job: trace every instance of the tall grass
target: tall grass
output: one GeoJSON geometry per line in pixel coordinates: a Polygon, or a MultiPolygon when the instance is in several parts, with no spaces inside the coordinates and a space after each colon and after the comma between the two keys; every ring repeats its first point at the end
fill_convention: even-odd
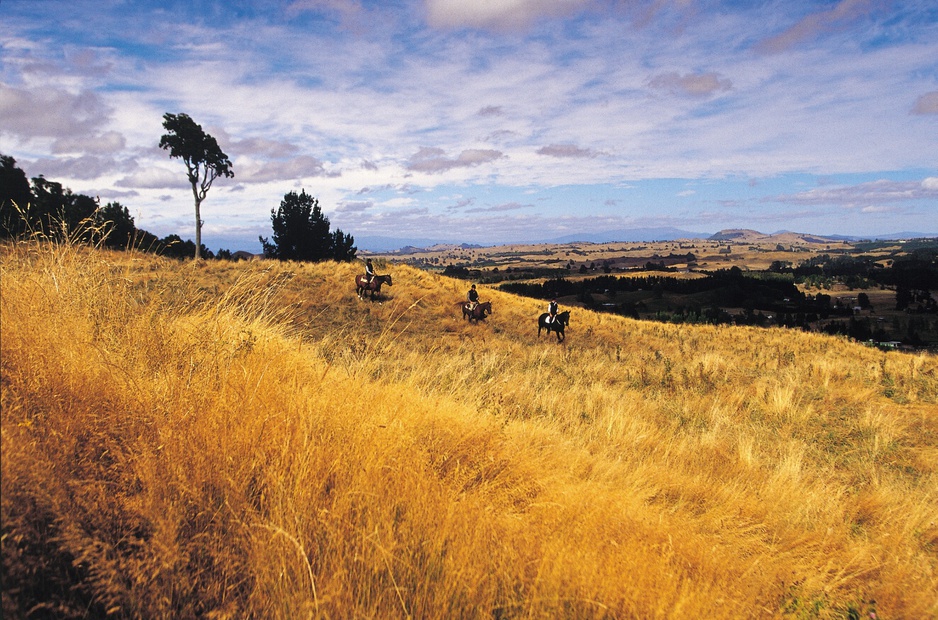
{"type": "Polygon", "coordinates": [[[537,334],[538,303],[482,288],[495,313],[480,325],[465,323],[454,302],[463,298],[465,283],[398,265],[382,265],[395,279],[377,304],[354,297],[355,264],[181,263],[133,253],[112,253],[69,245],[23,243],[2,247],[2,431],[3,613],[9,617],[468,617],[654,618],[665,617],[917,618],[938,616],[938,363],[931,357],[874,351],[844,340],[790,331],[646,323],[574,309],[565,344],[537,334]]]}

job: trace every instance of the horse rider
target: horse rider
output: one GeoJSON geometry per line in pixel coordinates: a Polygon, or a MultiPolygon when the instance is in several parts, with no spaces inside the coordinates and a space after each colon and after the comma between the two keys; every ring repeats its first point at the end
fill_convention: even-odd
{"type": "Polygon", "coordinates": [[[473,284],[467,294],[468,308],[471,313],[479,303],[479,295],[475,284],[473,284]]]}
{"type": "Polygon", "coordinates": [[[365,272],[366,283],[369,285],[371,284],[372,280],[375,276],[375,272],[374,267],[370,258],[366,259],[365,272]]]}
{"type": "Polygon", "coordinates": [[[548,316],[545,323],[552,323],[557,315],[558,309],[558,304],[556,299],[552,299],[548,305],[548,316]]]}

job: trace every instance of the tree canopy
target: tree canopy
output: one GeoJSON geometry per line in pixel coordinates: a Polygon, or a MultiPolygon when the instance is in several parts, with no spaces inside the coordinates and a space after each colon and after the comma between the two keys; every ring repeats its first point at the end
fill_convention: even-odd
{"type": "Polygon", "coordinates": [[[266,237],[260,237],[265,256],[271,258],[312,262],[326,260],[350,261],[354,259],[357,251],[353,237],[337,229],[330,233],[330,222],[322,212],[317,199],[302,191],[298,195],[294,190],[285,195],[278,209],[271,211],[273,234],[271,243],[266,237]]]}
{"type": "Polygon", "coordinates": [[[103,235],[103,242],[105,246],[117,249],[125,249],[133,245],[137,232],[133,218],[126,207],[117,202],[109,202],[104,207],[100,207],[94,214],[94,220],[103,235]]]}
{"type": "Polygon", "coordinates": [[[14,158],[0,155],[0,237],[15,237],[25,234],[39,234],[45,236],[73,235],[79,232],[80,225],[94,214],[99,206],[96,199],[86,195],[74,193],[57,182],[50,181],[41,175],[32,179],[32,186],[26,179],[25,173],[17,167],[14,158]]]}
{"type": "Polygon", "coordinates": [[[232,163],[219,146],[215,138],[203,131],[202,127],[187,115],[182,113],[178,114],[164,113],[163,127],[169,132],[162,136],[159,145],[163,150],[169,150],[170,158],[181,158],[187,167],[187,177],[191,185],[195,203],[196,237],[194,245],[195,258],[200,259],[202,221],[200,214],[200,207],[217,176],[233,177],[232,163]]]}
{"type": "Polygon", "coordinates": [[[0,155],[0,236],[5,237],[16,236],[23,232],[25,223],[20,215],[28,209],[32,200],[31,188],[25,172],[16,166],[16,160],[12,157],[0,155]]]}
{"type": "MultiPolygon", "coordinates": [[[[135,249],[181,259],[195,254],[195,244],[190,240],[184,240],[175,233],[161,239],[146,230],[137,228],[128,208],[117,202],[110,202],[101,207],[97,198],[77,193],[59,183],[41,176],[32,178],[32,186],[13,158],[0,154],[0,238],[14,238],[36,234],[42,237],[60,238],[64,236],[76,242],[99,244],[112,249],[135,249]]],[[[199,248],[201,256],[211,258],[216,256],[203,245],[199,248]]],[[[218,257],[232,258],[231,251],[220,249],[218,257]]]]}

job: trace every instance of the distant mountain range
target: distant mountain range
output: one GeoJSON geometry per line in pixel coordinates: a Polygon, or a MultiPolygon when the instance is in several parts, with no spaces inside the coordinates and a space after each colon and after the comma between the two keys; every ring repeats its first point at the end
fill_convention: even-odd
{"type": "MultiPolygon", "coordinates": [[[[668,241],[680,239],[708,238],[712,233],[690,232],[671,227],[642,228],[623,230],[614,230],[597,233],[580,233],[545,239],[484,244],[491,246],[507,245],[585,243],[629,242],[654,241],[668,241]]],[[[382,236],[355,237],[355,245],[359,250],[379,253],[430,248],[436,246],[451,246],[482,247],[482,244],[466,244],[459,240],[454,240],[423,238],[397,238],[382,236]]]]}
{"type": "MultiPolygon", "coordinates": [[[[789,243],[797,241],[804,243],[834,243],[846,241],[875,240],[894,240],[938,237],[938,233],[905,232],[867,236],[819,235],[781,231],[768,234],[748,229],[727,229],[716,233],[694,232],[671,227],[611,230],[597,233],[580,233],[533,241],[488,244],[494,246],[499,245],[589,243],[600,243],[621,242],[625,243],[701,239],[717,241],[754,242],[770,242],[789,243]]],[[[483,246],[450,240],[425,238],[400,238],[374,236],[355,238],[355,244],[359,251],[377,253],[401,252],[408,253],[442,245],[470,248],[483,246]]]]}
{"type": "Polygon", "coordinates": [[[420,238],[396,238],[381,236],[355,236],[355,246],[360,251],[379,253],[393,252],[398,251],[404,248],[426,248],[438,245],[458,245],[459,242],[438,239],[420,238]]]}
{"type": "Polygon", "coordinates": [[[810,244],[815,243],[825,243],[854,242],[866,240],[882,240],[887,241],[938,237],[937,233],[903,232],[884,235],[862,236],[828,235],[820,235],[783,231],[767,234],[748,229],[727,229],[704,238],[714,241],[759,242],[764,243],[768,242],[789,243],[797,242],[810,244]]]}
{"type": "Polygon", "coordinates": [[[692,232],[671,227],[658,227],[656,228],[642,228],[613,230],[596,233],[580,233],[544,240],[543,243],[557,243],[555,244],[580,242],[593,243],[630,242],[672,241],[680,239],[705,239],[710,237],[712,233],[692,232]]]}

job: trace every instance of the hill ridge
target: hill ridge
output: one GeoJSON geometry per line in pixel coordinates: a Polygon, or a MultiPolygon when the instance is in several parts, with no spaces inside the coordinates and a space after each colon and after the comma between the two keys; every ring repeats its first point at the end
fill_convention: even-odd
{"type": "Polygon", "coordinates": [[[933,616],[938,567],[932,491],[938,457],[938,366],[932,357],[875,351],[843,339],[813,334],[742,327],[651,323],[575,309],[565,343],[535,333],[541,303],[478,285],[495,310],[486,321],[469,325],[458,311],[467,283],[382,259],[376,267],[394,278],[377,302],[360,301],[352,290],[357,263],[179,262],[145,255],[37,245],[2,246],[2,450],[5,616],[48,606],[95,615],[274,617],[690,617],[809,616],[819,610],[842,615],[933,616]]]}

